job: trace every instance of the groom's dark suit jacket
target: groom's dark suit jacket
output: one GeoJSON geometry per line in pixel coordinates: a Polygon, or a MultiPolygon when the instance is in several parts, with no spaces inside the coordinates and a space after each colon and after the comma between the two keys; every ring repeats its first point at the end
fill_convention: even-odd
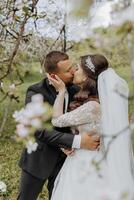
{"type": "MultiPolygon", "coordinates": [[[[31,153],[32,154],[28,154],[26,149],[23,151],[19,165],[22,169],[38,178],[42,179],[46,179],[50,176],[54,169],[56,165],[58,160],[62,157],[64,163],[65,157],[65,155],[61,152],[60,147],[69,148],[71,148],[74,136],[71,132],[69,127],[67,128],[58,128],[54,127],[52,131],[42,130],[44,131],[36,131],[35,136],[38,143],[38,147],[36,151],[31,153]]],[[[51,105],[53,105],[56,97],[56,92],[53,86],[49,85],[48,79],[43,79],[42,81],[29,87],[27,91],[26,98],[26,104],[30,102],[32,96],[39,93],[43,95],[44,99],[44,101],[48,102],[51,105]]],[[[69,102],[71,101],[74,95],[78,90],[78,88],[74,86],[70,86],[66,89],[68,89],[69,95],[69,102]]]]}

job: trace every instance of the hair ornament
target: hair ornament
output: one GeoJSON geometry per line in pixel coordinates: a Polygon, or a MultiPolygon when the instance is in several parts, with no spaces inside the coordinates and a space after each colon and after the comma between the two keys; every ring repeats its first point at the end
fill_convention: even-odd
{"type": "Polygon", "coordinates": [[[85,64],[94,74],[95,72],[95,67],[91,60],[91,58],[92,57],[88,56],[85,62],[85,64]]]}

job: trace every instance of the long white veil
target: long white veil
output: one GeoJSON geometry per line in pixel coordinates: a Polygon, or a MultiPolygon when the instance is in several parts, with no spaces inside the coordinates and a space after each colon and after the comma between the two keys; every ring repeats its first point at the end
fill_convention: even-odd
{"type": "Polygon", "coordinates": [[[107,153],[106,160],[107,166],[107,174],[112,185],[119,190],[124,191],[129,191],[132,196],[134,188],[134,160],[132,147],[131,140],[131,134],[129,129],[128,110],[128,87],[126,82],[122,78],[118,76],[111,67],[100,74],[98,78],[98,88],[102,114],[102,125],[104,137],[104,146],[107,153]]]}

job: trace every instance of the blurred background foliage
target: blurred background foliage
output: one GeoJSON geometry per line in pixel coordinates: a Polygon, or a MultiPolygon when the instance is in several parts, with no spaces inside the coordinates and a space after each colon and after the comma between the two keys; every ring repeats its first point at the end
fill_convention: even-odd
{"type": "MultiPolygon", "coordinates": [[[[28,86],[40,80],[46,76],[42,68],[42,64],[46,54],[52,50],[59,50],[66,51],[75,62],[79,62],[79,57],[86,54],[101,53],[107,57],[112,67],[128,82],[130,90],[129,110],[130,122],[134,123],[134,76],[134,21],[126,20],[121,24],[117,25],[110,25],[104,28],[100,27],[95,29],[92,35],[82,39],[79,41],[67,40],[67,36],[66,34],[67,28],[65,18],[62,22],[58,37],[54,38],[37,34],[38,30],[37,21],[41,19],[45,20],[47,14],[46,9],[44,12],[38,13],[37,6],[38,0],[28,1],[23,1],[19,4],[14,4],[18,1],[7,0],[9,1],[0,2],[0,180],[4,181],[7,185],[7,192],[4,196],[0,194],[0,200],[16,200],[19,184],[20,170],[17,164],[19,160],[23,145],[15,141],[15,123],[12,117],[13,112],[21,108],[24,104],[25,96],[28,86]],[[30,31],[26,28],[28,24],[26,23],[33,21],[35,31],[30,31]],[[15,84],[15,90],[10,96],[10,85],[15,84]]],[[[76,10],[73,11],[73,15],[79,18],[87,15],[87,9],[83,12],[84,8],[92,5],[92,1],[85,0],[83,6],[78,6],[76,10]]],[[[132,4],[132,1],[127,1],[119,0],[116,7],[113,8],[117,12],[121,11],[132,4]]],[[[44,186],[44,190],[39,199],[43,200],[47,199],[47,193],[46,186],[44,186]]],[[[50,0],[50,6],[55,2],[50,0]]],[[[62,18],[61,14],[58,19],[62,18]]],[[[48,17],[47,21],[51,22],[48,17]]],[[[53,20],[54,16],[50,16],[53,20]]]]}

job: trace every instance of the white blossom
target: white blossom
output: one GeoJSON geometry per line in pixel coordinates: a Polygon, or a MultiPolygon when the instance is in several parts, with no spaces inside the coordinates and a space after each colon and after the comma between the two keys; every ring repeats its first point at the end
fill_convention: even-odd
{"type": "Polygon", "coordinates": [[[33,119],[31,118],[35,117],[34,107],[33,107],[32,103],[30,103],[26,105],[24,113],[23,113],[25,118],[29,119],[33,119]]]}
{"type": "Polygon", "coordinates": [[[39,117],[43,115],[47,110],[44,105],[43,103],[37,102],[32,102],[28,104],[27,104],[26,108],[25,113],[24,112],[25,117],[31,118],[35,117],[39,117]]]}
{"type": "Polygon", "coordinates": [[[4,85],[3,82],[0,82],[0,86],[2,89],[4,85]]]}
{"type": "Polygon", "coordinates": [[[134,3],[131,4],[131,5],[123,9],[120,10],[122,11],[114,12],[113,13],[113,19],[112,23],[118,25],[120,25],[127,21],[131,21],[134,22],[134,16],[133,12],[134,8],[134,3]]]}
{"type": "Polygon", "coordinates": [[[37,118],[31,120],[31,125],[36,128],[37,128],[37,129],[42,127],[42,124],[41,119],[37,118]]]}
{"type": "Polygon", "coordinates": [[[20,122],[24,115],[24,111],[25,111],[23,107],[20,111],[15,111],[13,114],[13,119],[14,117],[16,122],[20,122]]]}
{"type": "Polygon", "coordinates": [[[7,187],[5,183],[2,181],[0,181],[0,194],[1,192],[4,193],[7,191],[7,187]]]}
{"type": "Polygon", "coordinates": [[[27,143],[26,148],[27,146],[27,151],[30,155],[33,151],[36,151],[38,146],[38,145],[35,141],[35,144],[33,141],[29,140],[27,143]]]}
{"type": "Polygon", "coordinates": [[[16,126],[17,130],[16,130],[18,135],[23,138],[27,136],[28,136],[29,132],[29,129],[27,128],[22,124],[19,124],[16,126]]]}
{"type": "MultiPolygon", "coordinates": [[[[33,96],[32,97],[32,102],[43,102],[43,96],[41,94],[37,94],[33,96]]],[[[42,70],[42,69],[41,68],[41,70],[42,70]]]]}
{"type": "Polygon", "coordinates": [[[11,94],[12,95],[15,91],[16,87],[15,84],[11,84],[10,86],[9,84],[9,94],[11,94]]]}
{"type": "MultiPolygon", "coordinates": [[[[13,115],[13,118],[15,118],[15,121],[20,123],[24,125],[31,125],[31,120],[32,120],[36,118],[40,118],[44,116],[47,111],[47,109],[44,104],[42,95],[38,94],[32,97],[32,102],[28,103],[25,108],[23,108],[19,111],[15,111],[13,115]]],[[[38,121],[38,126],[39,124],[39,119],[38,121]]],[[[37,126],[37,121],[35,121],[36,123],[37,126]]]]}
{"type": "Polygon", "coordinates": [[[24,116],[23,115],[19,122],[25,126],[29,126],[31,123],[30,119],[29,119],[24,116]]]}
{"type": "Polygon", "coordinates": [[[12,90],[14,90],[16,88],[15,84],[11,84],[10,86],[9,84],[9,89],[12,90]]]}
{"type": "MultiPolygon", "coordinates": [[[[17,135],[23,140],[26,141],[30,138],[28,137],[34,138],[34,135],[35,131],[40,129],[43,128],[43,122],[46,121],[46,120],[49,115],[46,115],[48,111],[48,108],[45,104],[43,100],[43,96],[41,94],[37,94],[32,97],[32,101],[25,106],[25,108],[23,108],[19,111],[15,111],[13,115],[14,118],[17,123],[16,127],[16,131],[17,135]]],[[[29,154],[30,153],[33,151],[35,151],[37,147],[37,144],[32,142],[33,141],[28,141],[27,146],[29,154]]]]}

